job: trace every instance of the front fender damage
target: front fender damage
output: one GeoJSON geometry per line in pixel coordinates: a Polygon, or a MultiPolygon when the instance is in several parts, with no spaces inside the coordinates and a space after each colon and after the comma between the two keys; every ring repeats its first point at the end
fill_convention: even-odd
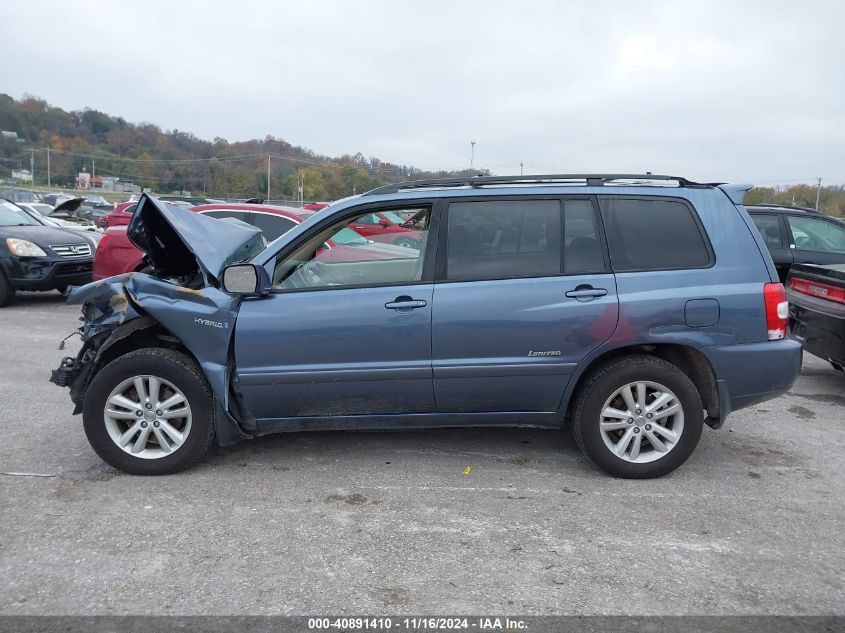
{"type": "Polygon", "coordinates": [[[76,358],[67,358],[60,369],[53,373],[52,382],[71,388],[71,397],[76,405],[75,413],[79,413],[88,384],[109,356],[109,350],[129,338],[147,330],[155,329],[161,345],[183,346],[195,357],[205,375],[214,395],[216,411],[215,419],[218,443],[225,445],[250,437],[255,427],[255,419],[244,410],[237,393],[231,393],[233,369],[231,349],[239,299],[212,287],[194,289],[141,273],[128,273],[75,288],[68,293],[68,304],[83,304],[83,323],[79,330],[83,346],[76,358]],[[60,375],[63,369],[69,370],[65,378],[60,375]]]}

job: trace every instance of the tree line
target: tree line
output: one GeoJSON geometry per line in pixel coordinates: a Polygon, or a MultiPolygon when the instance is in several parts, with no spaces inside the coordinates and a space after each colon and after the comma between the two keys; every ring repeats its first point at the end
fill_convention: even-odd
{"type": "MultiPolygon", "coordinates": [[[[756,187],[749,191],[745,199],[746,204],[772,203],[809,208],[815,208],[817,192],[817,186],[805,184],[798,184],[784,187],[756,187]]],[[[819,210],[829,215],[840,217],[845,217],[845,186],[824,186],[818,191],[819,197],[819,210]]]]}

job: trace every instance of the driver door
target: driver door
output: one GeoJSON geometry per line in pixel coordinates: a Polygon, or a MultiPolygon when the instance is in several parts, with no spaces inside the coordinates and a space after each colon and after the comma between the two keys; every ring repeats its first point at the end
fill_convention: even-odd
{"type": "MultiPolygon", "coordinates": [[[[372,242],[351,229],[364,212],[359,212],[352,217],[320,228],[276,259],[272,293],[268,297],[245,299],[240,308],[234,340],[237,375],[247,407],[258,420],[309,417],[426,413],[435,412],[431,360],[431,325],[435,234],[426,230],[417,250],[372,242]]],[[[411,206],[433,212],[432,204],[411,206]]]]}

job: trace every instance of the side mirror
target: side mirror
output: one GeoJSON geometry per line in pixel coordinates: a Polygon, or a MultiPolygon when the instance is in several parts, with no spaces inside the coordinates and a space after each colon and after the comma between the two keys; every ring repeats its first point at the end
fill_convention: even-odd
{"type": "Polygon", "coordinates": [[[265,267],[250,263],[230,265],[224,269],[222,279],[223,290],[229,294],[240,295],[265,295],[270,292],[271,283],[265,267]]]}

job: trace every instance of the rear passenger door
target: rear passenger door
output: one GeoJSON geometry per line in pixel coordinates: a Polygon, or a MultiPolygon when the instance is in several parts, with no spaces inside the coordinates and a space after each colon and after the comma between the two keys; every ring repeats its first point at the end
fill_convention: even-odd
{"type": "Polygon", "coordinates": [[[784,281],[793,262],[793,255],[784,238],[784,232],[779,214],[771,213],[753,213],[751,217],[764,240],[772,258],[781,281],[784,281]]]}
{"type": "Polygon", "coordinates": [[[432,357],[435,398],[438,412],[550,412],[558,410],[568,379],[579,362],[610,337],[616,327],[618,308],[615,280],[608,267],[598,228],[597,210],[590,198],[489,198],[453,200],[446,206],[446,221],[442,223],[432,317],[432,357]]]}

